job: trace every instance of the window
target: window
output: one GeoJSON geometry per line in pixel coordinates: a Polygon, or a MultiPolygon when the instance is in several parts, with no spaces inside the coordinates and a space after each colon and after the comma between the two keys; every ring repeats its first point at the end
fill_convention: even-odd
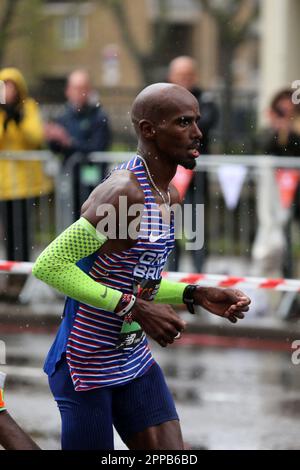
{"type": "Polygon", "coordinates": [[[63,49],[77,49],[82,47],[87,39],[88,33],[88,20],[93,14],[93,12],[96,4],[90,1],[66,0],[62,1],[54,0],[45,0],[43,10],[44,15],[52,18],[55,23],[56,33],[58,39],[59,47],[63,49]]]}
{"type": "Polygon", "coordinates": [[[59,40],[62,48],[65,49],[76,49],[82,47],[85,41],[86,37],[86,21],[84,17],[79,15],[73,15],[60,18],[61,25],[60,36],[59,40]]]}
{"type": "MultiPolygon", "coordinates": [[[[192,23],[198,21],[199,15],[201,11],[201,6],[199,2],[195,0],[166,0],[165,4],[166,16],[167,20],[171,22],[192,23]]],[[[148,4],[148,11],[151,19],[156,20],[160,16],[161,12],[160,0],[147,0],[148,4]]]]}

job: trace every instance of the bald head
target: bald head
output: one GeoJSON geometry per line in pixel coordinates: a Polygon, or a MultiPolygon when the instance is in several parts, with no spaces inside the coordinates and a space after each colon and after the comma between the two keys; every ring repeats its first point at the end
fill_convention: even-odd
{"type": "Polygon", "coordinates": [[[75,70],[69,75],[66,90],[66,95],[70,103],[74,106],[80,108],[87,104],[91,91],[91,84],[89,74],[84,70],[75,70]]]}
{"type": "Polygon", "coordinates": [[[168,83],[159,83],[146,87],[136,98],[132,107],[132,119],[138,138],[138,145],[139,153],[148,158],[163,159],[170,164],[175,166],[179,164],[187,168],[194,168],[195,164],[195,160],[199,155],[199,144],[202,134],[198,127],[197,122],[200,117],[198,100],[187,89],[180,86],[168,83]]]}
{"type": "Polygon", "coordinates": [[[170,83],[176,84],[184,87],[190,90],[197,85],[198,77],[197,69],[197,65],[196,61],[192,58],[188,56],[179,56],[171,61],[168,72],[168,79],[170,83]]]}
{"type": "Polygon", "coordinates": [[[137,134],[139,134],[139,125],[141,121],[146,120],[151,122],[157,125],[173,113],[179,113],[182,107],[183,106],[198,105],[197,101],[189,91],[182,87],[174,84],[166,83],[157,83],[147,87],[141,91],[134,101],[132,108],[131,115],[132,121],[136,130],[137,134]]]}

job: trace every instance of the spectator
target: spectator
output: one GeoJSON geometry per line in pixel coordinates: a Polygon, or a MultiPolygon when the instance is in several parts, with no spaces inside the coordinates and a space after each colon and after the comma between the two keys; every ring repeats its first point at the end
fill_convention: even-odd
{"type": "Polygon", "coordinates": [[[269,125],[261,134],[259,141],[259,147],[262,152],[267,155],[286,156],[300,156],[300,137],[295,125],[295,114],[296,108],[292,101],[292,95],[293,91],[290,89],[283,89],[276,94],[272,100],[268,112],[269,125]]]}
{"type": "MultiPolygon", "coordinates": [[[[217,107],[209,98],[207,93],[197,86],[198,81],[197,64],[195,60],[188,56],[179,56],[170,62],[168,74],[168,82],[182,86],[191,92],[196,98],[199,104],[201,117],[198,125],[203,135],[201,142],[200,150],[201,154],[210,154],[210,134],[212,129],[216,126],[219,115],[217,107]]],[[[202,171],[195,174],[190,183],[186,194],[185,203],[200,204],[204,204],[208,207],[208,184],[206,172],[202,171]]],[[[202,272],[203,266],[207,249],[203,248],[195,252],[193,257],[194,267],[197,272],[202,272]]],[[[180,248],[178,241],[176,247],[170,261],[169,270],[178,271],[180,248]]],[[[196,221],[193,220],[193,227],[196,221]]]]}
{"type": "Polygon", "coordinates": [[[92,89],[89,76],[84,70],[76,70],[69,75],[66,90],[67,103],[63,114],[53,123],[46,125],[46,134],[52,149],[63,154],[65,162],[75,152],[86,154],[91,152],[107,150],[111,142],[111,133],[108,118],[106,114],[101,107],[90,102],[91,98],[92,89]]]}
{"type": "MultiPolygon", "coordinates": [[[[111,141],[111,131],[108,118],[101,106],[91,103],[92,88],[89,76],[87,72],[83,70],[75,70],[70,75],[67,82],[66,93],[67,102],[63,113],[55,122],[49,123],[45,126],[46,136],[50,147],[54,152],[62,154],[63,158],[63,162],[65,165],[69,158],[76,153],[82,154],[81,164],[85,162],[87,154],[98,151],[105,151],[109,148],[111,141]]],[[[79,212],[81,204],[93,188],[89,186],[84,193],[80,185],[80,171],[75,170],[74,178],[75,202],[75,213],[79,212]]],[[[97,180],[101,180],[106,170],[106,165],[103,164],[97,167],[102,171],[97,180]]]]}
{"type": "MultiPolygon", "coordinates": [[[[282,192],[278,183],[283,171],[285,176],[293,185],[293,169],[278,170],[275,172],[267,168],[261,172],[258,188],[258,215],[259,225],[253,248],[253,256],[255,264],[255,274],[270,276],[292,276],[292,263],[291,248],[289,240],[289,223],[291,208],[282,206],[282,192]]],[[[262,131],[258,141],[258,150],[266,155],[273,155],[282,157],[289,156],[300,156],[300,135],[296,128],[295,113],[296,108],[292,101],[292,89],[282,89],[272,99],[268,113],[268,127],[262,131]]]]}
{"type": "MultiPolygon", "coordinates": [[[[26,160],[26,161],[8,159],[0,159],[0,201],[4,201],[2,207],[6,245],[6,256],[8,260],[15,260],[24,261],[29,260],[29,235],[30,231],[29,214],[29,205],[34,197],[49,193],[53,187],[50,179],[44,175],[41,162],[26,160]]],[[[28,96],[26,83],[20,71],[14,68],[8,68],[0,70],[0,79],[5,85],[5,104],[0,104],[0,152],[6,151],[37,150],[43,146],[44,140],[42,123],[37,103],[28,96]]]]}

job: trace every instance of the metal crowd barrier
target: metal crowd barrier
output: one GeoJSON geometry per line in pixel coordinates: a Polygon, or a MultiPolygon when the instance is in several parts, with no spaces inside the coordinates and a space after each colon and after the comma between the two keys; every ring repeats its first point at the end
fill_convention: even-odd
{"type": "MultiPolygon", "coordinates": [[[[278,168],[293,169],[300,169],[300,159],[291,157],[279,157],[242,155],[236,156],[210,155],[200,157],[197,161],[197,176],[206,173],[206,187],[204,193],[197,184],[198,178],[194,180],[195,187],[193,203],[205,203],[205,245],[207,249],[204,271],[208,273],[244,276],[260,276],[294,278],[299,276],[300,245],[297,234],[298,228],[293,211],[280,209],[275,187],[274,171],[278,168]],[[282,212],[283,221],[280,222],[284,228],[284,236],[288,242],[284,249],[283,259],[289,271],[276,273],[262,271],[258,254],[257,271],[253,270],[253,255],[255,251],[257,234],[262,224],[266,233],[264,245],[272,245],[272,233],[277,231],[276,220],[270,220],[282,212]],[[226,205],[220,182],[219,168],[226,166],[230,169],[233,164],[247,169],[236,206],[231,209],[226,205]]],[[[86,198],[89,192],[102,180],[104,167],[106,173],[118,163],[132,158],[134,152],[98,152],[83,156],[79,154],[73,155],[64,166],[51,152],[0,152],[0,169],[3,161],[10,160],[15,165],[28,162],[39,162],[46,177],[52,181],[52,189],[32,195],[29,191],[29,197],[22,195],[25,200],[29,238],[29,259],[15,259],[19,261],[33,261],[38,254],[54,237],[77,218],[80,205],[86,198]]],[[[6,250],[4,209],[9,199],[1,199],[1,181],[0,184],[0,258],[9,259],[6,255],[6,250]]],[[[191,268],[191,256],[186,265],[183,259],[178,270],[190,272],[198,270],[191,268]]],[[[32,176],[29,172],[26,184],[30,188],[32,176]]],[[[276,257],[271,255],[267,261],[272,263],[276,257]]],[[[20,214],[9,214],[17,220],[20,214]]],[[[12,169],[10,175],[15,174],[12,169]]]]}
{"type": "Polygon", "coordinates": [[[56,178],[59,171],[59,162],[53,157],[52,153],[47,151],[31,152],[15,152],[1,151],[0,156],[0,252],[2,257],[23,261],[33,260],[36,255],[56,234],[55,217],[54,218],[55,208],[56,178]]]}
{"type": "MultiPolygon", "coordinates": [[[[257,216],[256,212],[257,200],[258,177],[263,173],[269,172],[276,168],[295,168],[300,169],[300,159],[289,157],[280,158],[276,157],[240,155],[238,156],[211,155],[200,157],[197,161],[197,173],[206,172],[208,176],[207,191],[205,196],[208,200],[200,201],[208,205],[205,222],[207,238],[205,242],[209,248],[208,252],[220,257],[231,255],[251,257],[251,248],[257,227],[257,216]],[[226,165],[240,165],[247,168],[247,173],[236,208],[228,209],[225,204],[217,172],[220,167],[226,165]]],[[[60,162],[51,152],[0,152],[0,166],[2,161],[8,159],[16,163],[38,161],[43,165],[44,173],[53,180],[53,191],[49,191],[45,194],[39,194],[33,197],[28,197],[28,210],[30,218],[30,231],[33,237],[31,244],[34,248],[29,259],[33,259],[39,248],[44,246],[58,233],[73,222],[78,215],[75,202],[76,198],[82,203],[86,198],[92,188],[98,184],[104,176],[101,172],[101,165],[108,164],[108,169],[120,162],[129,160],[134,152],[96,152],[84,157],[78,154],[71,157],[63,167],[60,162]],[[79,168],[79,178],[75,180],[75,168],[79,168]],[[98,171],[93,173],[93,168],[98,166],[98,171]]],[[[3,236],[0,240],[0,254],[3,259],[3,236]]],[[[31,174],[28,174],[28,187],[30,187],[31,174]]],[[[195,192],[197,201],[197,194],[202,190],[198,187],[195,192]]],[[[4,202],[1,198],[1,183],[0,186],[0,204],[4,202]]],[[[299,257],[296,252],[297,262],[299,257]]]]}

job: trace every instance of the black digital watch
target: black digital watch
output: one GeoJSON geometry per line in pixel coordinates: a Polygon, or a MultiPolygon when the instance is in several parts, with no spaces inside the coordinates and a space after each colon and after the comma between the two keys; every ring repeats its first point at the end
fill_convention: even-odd
{"type": "Polygon", "coordinates": [[[183,301],[186,305],[188,310],[191,314],[195,314],[194,305],[195,302],[194,297],[194,293],[197,288],[197,285],[187,285],[183,293],[183,301]]]}

